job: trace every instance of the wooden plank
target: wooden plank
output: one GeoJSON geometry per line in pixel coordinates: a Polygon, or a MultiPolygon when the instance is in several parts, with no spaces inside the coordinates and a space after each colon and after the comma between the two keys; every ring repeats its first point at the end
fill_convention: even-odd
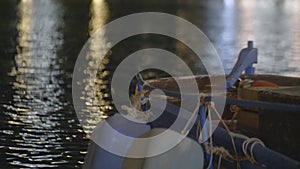
{"type": "Polygon", "coordinates": [[[290,86],[286,87],[259,87],[239,88],[238,91],[238,98],[250,100],[266,101],[271,102],[278,103],[295,104],[300,105],[300,86],[290,86]]]}
{"type": "Polygon", "coordinates": [[[237,121],[237,125],[239,129],[246,130],[251,133],[258,133],[259,129],[259,116],[257,112],[246,111],[244,110],[240,110],[237,115],[236,117],[237,121]]]}
{"type": "MultiPolygon", "coordinates": [[[[171,77],[155,79],[146,81],[149,85],[157,88],[164,89],[171,91],[179,91],[178,85],[177,85],[176,81],[187,81],[190,79],[195,79],[197,83],[200,90],[204,90],[208,92],[210,91],[210,87],[211,78],[214,78],[215,81],[224,79],[224,76],[218,75],[211,76],[205,75],[195,75],[197,76],[193,76],[177,77],[175,81],[175,79],[171,77]]],[[[298,77],[292,77],[273,75],[243,75],[242,74],[241,79],[250,79],[255,81],[259,80],[268,81],[274,83],[275,83],[279,86],[300,86],[300,78],[298,77]]],[[[186,83],[187,86],[191,84],[186,83]]]]}
{"type": "Polygon", "coordinates": [[[281,103],[293,104],[300,105],[300,86],[293,86],[291,87],[285,87],[273,88],[275,89],[260,92],[258,96],[258,99],[262,101],[276,102],[281,103]]]}
{"type": "Polygon", "coordinates": [[[250,79],[256,81],[258,80],[262,80],[271,82],[275,83],[279,86],[300,86],[300,78],[298,77],[278,76],[280,75],[270,75],[256,74],[254,75],[243,75],[242,74],[241,79],[250,79]]]}

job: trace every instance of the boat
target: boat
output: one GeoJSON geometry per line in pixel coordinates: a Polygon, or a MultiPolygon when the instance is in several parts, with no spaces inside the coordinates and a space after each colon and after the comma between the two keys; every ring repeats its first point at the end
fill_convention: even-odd
{"type": "MultiPolygon", "coordinates": [[[[299,161],[293,160],[290,156],[296,159],[299,159],[300,148],[299,144],[298,127],[300,107],[300,78],[274,75],[241,75],[239,80],[250,82],[242,87],[230,88],[227,93],[226,106],[223,119],[229,120],[227,126],[234,125],[233,130],[251,137],[260,138],[268,147],[263,144],[257,144],[253,150],[255,161],[244,161],[240,162],[241,168],[249,169],[256,168],[279,168],[277,169],[299,168],[299,161]],[[275,151],[280,151],[280,153],[275,151]]],[[[221,123],[212,136],[215,146],[220,146],[230,150],[234,155],[232,144],[231,137],[228,131],[224,127],[221,123]]],[[[165,78],[146,81],[152,88],[158,88],[167,91],[164,93],[172,93],[172,97],[177,89],[175,80],[171,78],[165,78]]],[[[162,126],[168,128],[166,121],[173,121],[176,116],[170,112],[153,122],[152,125],[154,128],[162,126]]],[[[197,76],[193,78],[198,82],[198,86],[202,86],[204,91],[210,91],[204,86],[209,86],[209,76],[197,76]]],[[[239,156],[245,154],[242,149],[243,145],[247,139],[234,136],[235,143],[239,156]]],[[[178,105],[179,100],[170,97],[169,104],[178,105]]],[[[225,160],[225,165],[229,168],[237,168],[236,165],[225,160]]],[[[196,138],[194,134],[190,134],[189,137],[196,138]]],[[[190,132],[196,133],[195,128],[190,132]]],[[[219,156],[215,156],[214,159],[219,159],[219,156]]]]}
{"type": "MultiPolygon", "coordinates": [[[[93,140],[90,145],[85,161],[84,168],[144,169],[147,168],[179,168],[184,164],[184,168],[196,168],[259,169],[263,168],[280,169],[295,169],[300,168],[300,138],[298,130],[300,115],[300,78],[275,75],[269,75],[255,74],[255,69],[252,64],[257,63],[257,49],[253,47],[253,42],[250,41],[247,48],[243,49],[240,54],[238,60],[231,73],[226,76],[226,95],[225,106],[223,115],[217,111],[212,103],[211,88],[210,78],[223,78],[220,76],[199,75],[191,77],[171,77],[148,80],[144,81],[141,75],[137,75],[137,87],[138,99],[144,99],[148,93],[155,89],[160,89],[167,97],[167,103],[165,112],[156,119],[146,124],[132,122],[123,118],[119,114],[114,115],[107,120],[117,130],[134,137],[139,138],[154,132],[169,128],[177,118],[182,118],[177,114],[181,108],[180,104],[182,100],[177,84],[178,80],[186,81],[187,79],[192,78],[196,80],[199,90],[206,94],[201,97],[201,105],[197,113],[198,117],[198,123],[192,124],[191,129],[184,140],[173,149],[171,149],[172,153],[165,153],[156,157],[135,158],[119,156],[107,151],[100,146],[93,140]],[[220,122],[215,123],[212,119],[209,124],[215,127],[214,133],[208,133],[204,128],[205,120],[209,119],[210,109],[214,109],[219,118],[220,122]],[[211,135],[210,139],[204,139],[205,135],[211,135]],[[189,149],[182,148],[190,144],[189,149]]],[[[113,141],[115,136],[110,133],[99,132],[101,137],[107,137],[112,139],[111,146],[120,144],[120,140],[113,141]]],[[[134,140],[123,145],[125,151],[130,152],[134,144],[134,140]]],[[[148,111],[144,101],[140,106],[142,112],[148,111]]],[[[194,95],[191,93],[185,93],[188,95],[194,95]]]]}

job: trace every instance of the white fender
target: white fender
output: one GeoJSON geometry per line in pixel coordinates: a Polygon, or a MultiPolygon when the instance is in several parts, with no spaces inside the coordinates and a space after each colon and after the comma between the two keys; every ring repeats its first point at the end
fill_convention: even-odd
{"type": "MultiPolygon", "coordinates": [[[[124,157],[118,156],[109,152],[105,150],[95,143],[92,140],[88,148],[88,152],[85,158],[85,162],[84,163],[83,168],[88,169],[122,169],[122,166],[124,161],[124,157]]],[[[115,129],[122,132],[122,133],[132,137],[137,137],[141,135],[150,130],[150,126],[145,124],[132,122],[126,119],[119,114],[116,114],[106,120],[115,129]]],[[[106,132],[100,132],[102,133],[97,133],[99,137],[103,137],[108,138],[112,140],[117,140],[114,135],[106,132]]],[[[110,146],[115,146],[115,142],[112,141],[110,146]]],[[[101,127],[101,124],[97,125],[101,127]]],[[[123,147],[126,148],[126,146],[123,147]]],[[[102,123],[104,122],[99,122],[102,123]]]]}
{"type": "MultiPolygon", "coordinates": [[[[204,153],[202,148],[200,144],[190,138],[185,137],[180,143],[168,151],[156,156],[145,158],[126,158],[123,165],[123,169],[203,169],[204,165],[204,153]]],[[[142,135],[141,137],[148,137],[156,135],[165,130],[166,129],[162,129],[156,128],[142,135]]],[[[148,150],[153,148],[149,143],[148,150]]],[[[132,146],[133,148],[135,143],[134,142],[132,146]]],[[[156,145],[151,145],[154,146],[156,145]]]]}

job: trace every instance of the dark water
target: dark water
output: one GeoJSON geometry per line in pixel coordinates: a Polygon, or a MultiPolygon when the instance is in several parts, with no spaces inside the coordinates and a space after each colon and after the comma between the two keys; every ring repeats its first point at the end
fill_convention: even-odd
{"type": "MultiPolygon", "coordinates": [[[[0,3],[0,104],[0,168],[38,168],[49,167],[72,168],[81,167],[89,139],[83,131],[83,127],[91,131],[98,121],[100,116],[112,110],[112,105],[110,101],[109,80],[114,69],[122,59],[133,52],[143,48],[156,47],[169,50],[179,55],[197,72],[201,73],[203,68],[195,66],[188,50],[181,44],[171,39],[155,35],[151,36],[136,36],[123,41],[113,48],[110,55],[100,69],[99,90],[98,98],[101,112],[94,115],[86,126],[80,127],[72,103],[71,85],[73,69],[78,53],[85,42],[99,27],[112,20],[125,15],[138,12],[151,11],[164,12],[183,17],[199,27],[210,39],[217,49],[223,62],[226,72],[229,72],[234,63],[240,49],[245,46],[247,40],[254,40],[256,45],[259,49],[259,63],[257,67],[257,72],[295,76],[300,76],[300,0],[263,0],[248,0],[244,1],[224,0],[201,1],[197,0],[156,1],[142,0],[126,1],[80,0],[3,0],[0,3]]],[[[101,50],[91,47],[91,55],[96,56],[101,54],[101,50]]],[[[85,99],[87,104],[93,101],[87,93],[85,99]]],[[[149,78],[157,77],[155,74],[147,73],[149,78]]],[[[103,43],[100,38],[95,45],[99,45],[103,43]]]]}

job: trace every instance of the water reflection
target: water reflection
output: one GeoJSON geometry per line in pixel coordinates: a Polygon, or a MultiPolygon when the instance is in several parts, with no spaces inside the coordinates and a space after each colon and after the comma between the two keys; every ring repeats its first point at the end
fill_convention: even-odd
{"type": "Polygon", "coordinates": [[[197,24],[212,41],[218,51],[224,66],[226,72],[230,72],[238,55],[239,50],[245,47],[248,40],[254,40],[255,46],[259,48],[259,62],[257,66],[257,73],[274,74],[300,76],[299,69],[296,65],[300,63],[299,58],[294,58],[298,56],[300,51],[294,52],[294,51],[299,49],[297,42],[299,38],[299,15],[299,2],[294,0],[290,1],[274,1],[270,0],[262,1],[255,1],[247,0],[243,1],[231,0],[221,1],[215,0],[205,3],[207,4],[201,3],[205,10],[199,10],[193,15],[194,17],[189,17],[191,21],[197,20],[197,16],[205,16],[201,23],[197,24]]]}
{"type": "MultiPolygon", "coordinates": [[[[239,35],[238,37],[240,42],[247,40],[253,40],[255,35],[255,23],[256,19],[255,14],[256,8],[255,10],[256,4],[255,6],[255,1],[251,1],[245,0],[247,1],[243,1],[237,2],[238,7],[240,12],[239,18],[239,24],[244,28],[240,30],[239,35]]],[[[235,25],[235,26],[232,27],[236,27],[236,23],[231,25],[235,25]]]]}
{"type": "Polygon", "coordinates": [[[14,166],[35,168],[52,167],[57,167],[68,162],[64,157],[69,153],[61,151],[68,140],[72,141],[73,138],[69,136],[68,131],[61,131],[62,121],[70,121],[60,112],[65,105],[59,98],[65,93],[60,85],[61,83],[58,77],[63,72],[59,66],[60,60],[57,53],[63,43],[63,35],[59,30],[62,25],[63,12],[60,5],[57,1],[47,0],[21,0],[18,6],[18,10],[19,22],[17,26],[18,33],[18,38],[17,53],[15,57],[15,65],[9,75],[15,77],[13,84],[14,93],[12,103],[4,106],[8,110],[7,114],[11,117],[7,124],[12,128],[10,135],[11,142],[6,153],[8,162],[14,166]]]}
{"type": "MultiPolygon", "coordinates": [[[[288,10],[292,9],[293,13],[292,22],[291,24],[296,26],[292,29],[292,47],[291,45],[292,50],[291,55],[290,54],[291,59],[288,64],[289,67],[291,67],[291,75],[298,76],[300,76],[299,66],[300,62],[299,60],[300,48],[300,18],[299,20],[300,12],[300,1],[294,0],[293,2],[289,1],[288,5],[286,5],[286,10],[288,10]]],[[[290,73],[284,73],[288,75],[290,73]]]]}
{"type": "MultiPolygon", "coordinates": [[[[90,11],[91,17],[89,25],[89,33],[91,37],[101,26],[105,25],[108,18],[108,7],[106,2],[104,1],[106,0],[92,0],[90,7],[90,11]]],[[[100,35],[99,35],[98,39],[100,40],[101,39],[100,35]]],[[[103,34],[101,35],[102,37],[103,35],[103,34]]],[[[100,42],[99,44],[101,44],[100,42]]]]}
{"type": "MultiPolygon", "coordinates": [[[[237,19],[238,15],[238,12],[236,8],[236,2],[233,0],[225,0],[224,2],[223,0],[223,5],[221,8],[223,11],[221,15],[220,21],[222,22],[221,27],[222,25],[222,31],[218,40],[216,48],[222,49],[226,48],[228,49],[223,52],[221,52],[220,56],[221,56],[223,63],[224,68],[226,71],[226,73],[229,73],[230,67],[235,59],[233,53],[237,52],[235,48],[232,48],[232,46],[235,46],[236,34],[238,30],[236,26],[237,19]]],[[[245,12],[241,13],[244,14],[244,13],[245,12]]]]}
{"type": "MultiPolygon", "coordinates": [[[[248,17],[250,17],[249,20],[246,16],[239,19],[243,21],[243,27],[241,31],[248,34],[254,33],[253,39],[259,49],[259,63],[257,66],[258,73],[278,74],[285,75],[293,75],[300,76],[299,72],[292,73],[296,68],[289,63],[295,55],[292,53],[291,49],[299,45],[293,43],[293,38],[300,38],[294,35],[300,30],[290,29],[296,26],[297,27],[291,18],[295,18],[299,19],[299,10],[295,10],[296,6],[299,6],[296,1],[272,1],[268,0],[266,1],[243,1],[241,8],[243,13],[249,13],[248,17]],[[252,23],[250,25],[246,23],[252,23]]],[[[293,61],[299,64],[299,59],[293,61]]]]}
{"type": "Polygon", "coordinates": [[[87,79],[83,79],[82,83],[85,87],[83,95],[80,99],[84,100],[86,105],[85,109],[82,109],[82,112],[86,118],[86,122],[82,122],[83,127],[89,135],[101,120],[102,118],[106,118],[107,116],[106,112],[112,109],[111,103],[108,98],[110,97],[108,86],[109,82],[107,78],[109,72],[106,68],[106,66],[109,62],[109,57],[108,59],[107,54],[102,51],[108,51],[104,49],[109,48],[109,44],[106,40],[104,31],[96,31],[99,29],[105,24],[108,17],[108,11],[106,2],[103,0],[92,0],[90,7],[90,13],[91,17],[89,25],[89,33],[90,37],[89,46],[89,50],[85,56],[88,62],[89,67],[84,70],[84,74],[87,74],[87,79]],[[97,78],[95,79],[89,77],[93,77],[93,71],[98,71],[97,78]],[[103,58],[100,63],[97,61],[99,58],[103,58]]]}

